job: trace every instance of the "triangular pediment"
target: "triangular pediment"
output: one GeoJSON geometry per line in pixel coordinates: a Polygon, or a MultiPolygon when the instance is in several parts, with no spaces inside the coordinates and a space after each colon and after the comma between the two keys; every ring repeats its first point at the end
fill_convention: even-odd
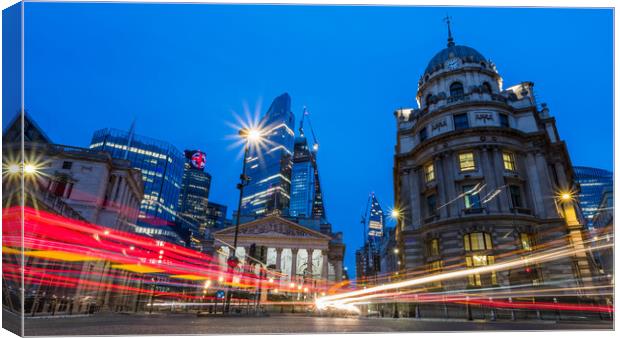
{"type": "MultiPolygon", "coordinates": [[[[277,237],[289,237],[309,238],[331,240],[331,237],[278,216],[275,215],[262,218],[246,223],[239,225],[239,236],[254,236],[277,237]]],[[[230,236],[234,236],[235,228],[234,226],[213,233],[213,237],[230,236]]]]}

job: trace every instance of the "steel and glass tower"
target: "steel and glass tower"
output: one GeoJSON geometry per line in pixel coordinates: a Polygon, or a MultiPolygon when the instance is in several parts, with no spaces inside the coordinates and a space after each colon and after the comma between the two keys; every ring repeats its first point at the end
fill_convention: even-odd
{"type": "Polygon", "coordinates": [[[292,174],[290,211],[290,216],[299,217],[318,218],[325,221],[325,213],[316,157],[316,147],[310,148],[303,131],[303,118],[299,128],[300,136],[295,138],[292,174]]]}
{"type": "Polygon", "coordinates": [[[294,116],[291,110],[291,97],[285,93],[275,98],[266,114],[261,119],[260,124],[265,140],[266,147],[259,149],[251,147],[246,163],[246,172],[250,180],[244,190],[241,207],[241,215],[263,215],[276,210],[287,214],[289,208],[292,161],[294,138],[294,116]]]}
{"type": "Polygon", "coordinates": [[[368,241],[374,243],[378,243],[381,239],[383,235],[384,223],[384,216],[383,211],[374,193],[371,196],[371,200],[370,213],[368,219],[368,241]]]}
{"type": "Polygon", "coordinates": [[[109,152],[113,157],[126,159],[131,162],[132,167],[141,170],[144,183],[144,195],[140,208],[137,225],[135,231],[139,233],[144,233],[170,241],[180,241],[180,237],[174,230],[180,190],[184,167],[184,156],[178,149],[169,143],[134,134],[132,126],[131,131],[127,132],[115,129],[102,129],[94,132],[91,142],[90,149],[109,152]]]}
{"type": "Polygon", "coordinates": [[[202,250],[204,249],[205,230],[208,225],[207,211],[209,194],[211,181],[211,175],[204,170],[206,161],[206,156],[204,152],[197,150],[185,150],[185,162],[180,195],[178,205],[177,222],[179,234],[184,238],[190,247],[202,250]]]}
{"type": "Polygon", "coordinates": [[[579,202],[583,215],[587,222],[587,226],[591,228],[594,215],[597,213],[603,194],[606,190],[613,191],[613,173],[603,169],[578,166],[574,166],[575,179],[581,188],[578,196],[579,202]]]}

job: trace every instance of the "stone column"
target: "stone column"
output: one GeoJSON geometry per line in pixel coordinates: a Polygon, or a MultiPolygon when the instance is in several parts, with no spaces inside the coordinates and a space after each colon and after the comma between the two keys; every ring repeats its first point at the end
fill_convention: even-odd
{"type": "MultiPolygon", "coordinates": [[[[447,195],[447,200],[450,201],[454,200],[460,193],[456,191],[455,182],[455,173],[456,167],[454,161],[454,156],[453,152],[448,152],[444,158],[443,165],[445,182],[442,183],[446,187],[447,195]]],[[[453,202],[446,206],[448,212],[448,216],[455,216],[459,215],[459,204],[453,202]]]]}
{"type": "MultiPolygon", "coordinates": [[[[480,148],[479,155],[480,163],[484,179],[482,183],[486,187],[479,192],[478,197],[482,204],[483,198],[486,195],[495,191],[496,187],[496,172],[494,172],[491,166],[491,163],[493,159],[492,154],[488,148],[484,146],[480,148]]],[[[498,211],[498,201],[492,201],[487,204],[489,211],[494,212],[498,211]]]]}
{"type": "MultiPolygon", "coordinates": [[[[555,203],[555,193],[553,190],[553,182],[550,176],[549,170],[546,159],[541,152],[537,151],[535,154],[536,167],[540,180],[540,186],[543,198],[543,203],[545,210],[549,211],[553,210],[557,213],[557,209],[555,203]]],[[[551,216],[549,213],[547,216],[551,216]]]]}
{"type": "Polygon", "coordinates": [[[542,218],[546,218],[547,214],[543,202],[544,197],[541,188],[541,184],[540,179],[536,165],[535,159],[533,153],[530,152],[526,154],[525,163],[527,164],[525,169],[527,174],[528,182],[529,189],[532,195],[532,199],[533,203],[532,208],[535,215],[542,218]]]}
{"type": "Polygon", "coordinates": [[[339,259],[335,261],[335,280],[338,282],[342,280],[342,260],[339,259]]]}
{"type": "Polygon", "coordinates": [[[436,210],[436,214],[441,218],[439,219],[444,219],[448,217],[447,203],[448,201],[446,191],[446,182],[443,167],[443,161],[442,156],[436,156],[433,160],[434,172],[436,176],[435,178],[437,182],[437,189],[438,197],[436,205],[438,207],[442,207],[438,210],[436,210]]]}
{"type": "Polygon", "coordinates": [[[285,270],[281,268],[281,259],[283,248],[275,248],[276,252],[276,269],[281,271],[285,270]]]}
{"type": "Polygon", "coordinates": [[[409,195],[406,200],[410,200],[409,207],[411,211],[412,219],[412,225],[413,229],[417,229],[421,227],[422,221],[422,212],[413,212],[420,209],[420,194],[419,169],[411,169],[408,175],[409,187],[409,195]]]}
{"type": "Polygon", "coordinates": [[[299,249],[295,248],[292,248],[291,250],[292,254],[291,267],[291,280],[294,280],[297,274],[297,254],[299,249]]]}
{"type": "Polygon", "coordinates": [[[328,264],[328,250],[323,250],[321,251],[322,257],[322,272],[321,277],[326,280],[328,279],[328,271],[329,273],[328,264]]]}
{"type": "Polygon", "coordinates": [[[498,207],[499,212],[509,212],[510,205],[509,189],[506,185],[505,180],[503,174],[504,170],[504,166],[503,162],[502,153],[496,146],[493,150],[493,155],[494,163],[496,171],[496,176],[497,188],[502,187],[500,193],[495,198],[497,199],[498,207]]]}
{"type": "Polygon", "coordinates": [[[312,275],[313,277],[313,264],[312,257],[314,250],[315,249],[307,249],[307,271],[309,271],[311,277],[312,275]]]}

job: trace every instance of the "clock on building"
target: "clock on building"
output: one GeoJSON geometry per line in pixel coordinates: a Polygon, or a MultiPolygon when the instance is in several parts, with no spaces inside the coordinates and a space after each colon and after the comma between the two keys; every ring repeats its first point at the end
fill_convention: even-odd
{"type": "Polygon", "coordinates": [[[446,66],[449,70],[453,70],[457,69],[460,65],[460,62],[458,58],[452,58],[448,60],[447,59],[446,66]]]}

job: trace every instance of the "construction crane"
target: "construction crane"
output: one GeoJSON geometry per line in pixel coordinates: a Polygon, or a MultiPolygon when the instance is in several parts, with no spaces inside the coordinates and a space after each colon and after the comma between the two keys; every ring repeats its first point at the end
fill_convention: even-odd
{"type": "Polygon", "coordinates": [[[300,125],[300,133],[302,137],[304,135],[303,130],[303,123],[305,119],[307,119],[310,129],[313,140],[313,144],[312,148],[314,152],[318,151],[319,146],[318,139],[317,139],[311,123],[311,120],[306,106],[304,106],[304,109],[301,122],[300,125]]]}

